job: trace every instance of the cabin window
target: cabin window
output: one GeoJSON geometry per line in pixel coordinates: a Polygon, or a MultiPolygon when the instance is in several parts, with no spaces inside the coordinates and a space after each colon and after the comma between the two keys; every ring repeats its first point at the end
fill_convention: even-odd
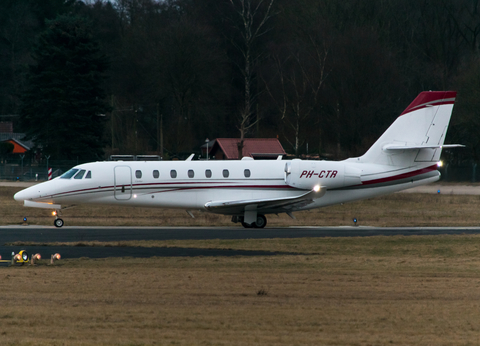
{"type": "Polygon", "coordinates": [[[229,176],[229,171],[226,169],[224,169],[223,172],[223,176],[224,178],[228,178],[229,176]]]}
{"type": "Polygon", "coordinates": [[[177,177],[177,173],[176,170],[171,170],[170,173],[171,178],[176,178],[177,177]]]}
{"type": "Polygon", "coordinates": [[[137,179],[141,179],[142,177],[142,171],[140,170],[136,170],[135,172],[135,176],[137,179]]]}
{"type": "Polygon", "coordinates": [[[248,178],[251,176],[251,173],[249,169],[245,169],[244,171],[244,175],[247,179],[248,178]]]}
{"type": "Polygon", "coordinates": [[[192,170],[188,170],[188,177],[190,178],[194,178],[194,171],[192,170]]]}
{"type": "Polygon", "coordinates": [[[154,170],[153,173],[153,178],[157,179],[158,177],[159,179],[159,175],[160,175],[158,170],[154,170]]]}
{"type": "Polygon", "coordinates": [[[65,179],[70,179],[80,170],[78,169],[70,169],[70,170],[66,172],[63,175],[62,174],[60,178],[65,179]]]}
{"type": "Polygon", "coordinates": [[[211,178],[212,176],[212,171],[209,169],[208,168],[205,172],[206,179],[207,178],[211,178]]]}
{"type": "Polygon", "coordinates": [[[91,179],[91,171],[88,171],[85,177],[85,179],[91,179]]]}
{"type": "Polygon", "coordinates": [[[74,179],[82,179],[85,174],[86,170],[80,170],[74,177],[74,179]]]}

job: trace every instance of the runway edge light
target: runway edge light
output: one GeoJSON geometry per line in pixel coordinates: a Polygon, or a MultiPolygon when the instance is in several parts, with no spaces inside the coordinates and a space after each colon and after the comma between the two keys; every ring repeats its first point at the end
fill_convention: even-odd
{"type": "Polygon", "coordinates": [[[61,259],[61,255],[58,253],[53,254],[51,256],[51,260],[50,264],[54,264],[54,262],[61,259]]]}
{"type": "Polygon", "coordinates": [[[38,253],[31,256],[31,265],[35,265],[37,261],[41,259],[41,255],[38,253]]]}

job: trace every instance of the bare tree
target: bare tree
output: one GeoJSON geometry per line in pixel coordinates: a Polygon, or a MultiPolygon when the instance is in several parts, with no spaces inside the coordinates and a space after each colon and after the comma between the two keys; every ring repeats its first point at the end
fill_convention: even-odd
{"type": "Polygon", "coordinates": [[[266,86],[269,93],[276,102],[280,115],[281,121],[286,125],[285,138],[293,148],[296,157],[299,155],[299,150],[305,141],[302,137],[302,127],[308,122],[307,120],[318,103],[319,94],[327,75],[325,69],[328,52],[325,46],[322,47],[310,38],[309,48],[301,48],[297,43],[287,49],[287,52],[274,54],[273,59],[275,63],[278,80],[275,81],[280,91],[274,92],[267,84],[266,86]]]}
{"type": "Polygon", "coordinates": [[[238,67],[243,77],[244,89],[244,103],[239,115],[238,128],[240,132],[240,140],[238,144],[238,157],[240,160],[243,156],[244,139],[247,132],[257,123],[259,119],[254,119],[254,115],[252,111],[253,105],[257,95],[252,90],[252,86],[254,81],[255,69],[263,53],[254,50],[254,45],[258,39],[268,31],[266,23],[274,14],[272,11],[274,0],[269,0],[263,13],[260,13],[263,8],[264,0],[259,0],[255,5],[253,0],[229,0],[240,19],[240,23],[237,28],[241,36],[241,41],[238,43],[232,40],[235,47],[241,52],[242,58],[242,65],[238,67]]]}

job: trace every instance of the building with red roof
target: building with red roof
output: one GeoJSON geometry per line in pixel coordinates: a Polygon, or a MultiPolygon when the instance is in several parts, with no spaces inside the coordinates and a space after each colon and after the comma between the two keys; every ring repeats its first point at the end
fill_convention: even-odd
{"type": "Polygon", "coordinates": [[[0,142],[6,142],[10,143],[14,145],[14,149],[12,154],[23,154],[30,150],[33,146],[33,142],[23,140],[26,134],[20,133],[13,133],[13,122],[5,121],[0,123],[0,142]]]}
{"type": "Polygon", "coordinates": [[[18,140],[14,139],[15,138],[10,138],[10,139],[2,141],[2,142],[6,142],[10,143],[14,145],[14,150],[13,148],[12,154],[23,154],[30,150],[30,147],[29,147],[23,143],[18,140]]]}
{"type": "MultiPolygon", "coordinates": [[[[250,157],[256,159],[276,159],[280,156],[287,155],[281,144],[277,138],[244,138],[243,157],[250,157]]],[[[218,160],[238,160],[238,144],[241,140],[238,138],[219,138],[208,142],[208,150],[210,158],[218,160]]],[[[204,156],[207,149],[207,143],[201,147],[204,156]]]]}

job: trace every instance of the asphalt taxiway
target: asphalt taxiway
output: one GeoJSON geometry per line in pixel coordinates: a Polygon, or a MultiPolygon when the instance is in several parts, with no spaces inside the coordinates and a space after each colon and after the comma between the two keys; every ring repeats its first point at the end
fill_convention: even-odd
{"type": "Polygon", "coordinates": [[[360,226],[340,227],[301,227],[250,229],[231,227],[192,227],[186,228],[170,227],[68,227],[58,228],[47,226],[0,226],[0,255],[5,259],[13,252],[17,252],[23,249],[31,253],[41,253],[43,258],[57,252],[61,253],[63,258],[78,258],[82,257],[95,258],[120,257],[130,256],[134,257],[213,256],[255,256],[276,255],[280,253],[261,251],[220,250],[211,249],[177,248],[158,247],[154,248],[128,247],[94,247],[78,246],[74,247],[56,246],[5,246],[6,243],[21,242],[51,243],[56,242],[84,242],[91,241],[110,242],[136,240],[174,240],[227,239],[257,239],[323,237],[351,237],[407,235],[471,234],[480,234],[480,227],[364,227],[360,226]]]}

